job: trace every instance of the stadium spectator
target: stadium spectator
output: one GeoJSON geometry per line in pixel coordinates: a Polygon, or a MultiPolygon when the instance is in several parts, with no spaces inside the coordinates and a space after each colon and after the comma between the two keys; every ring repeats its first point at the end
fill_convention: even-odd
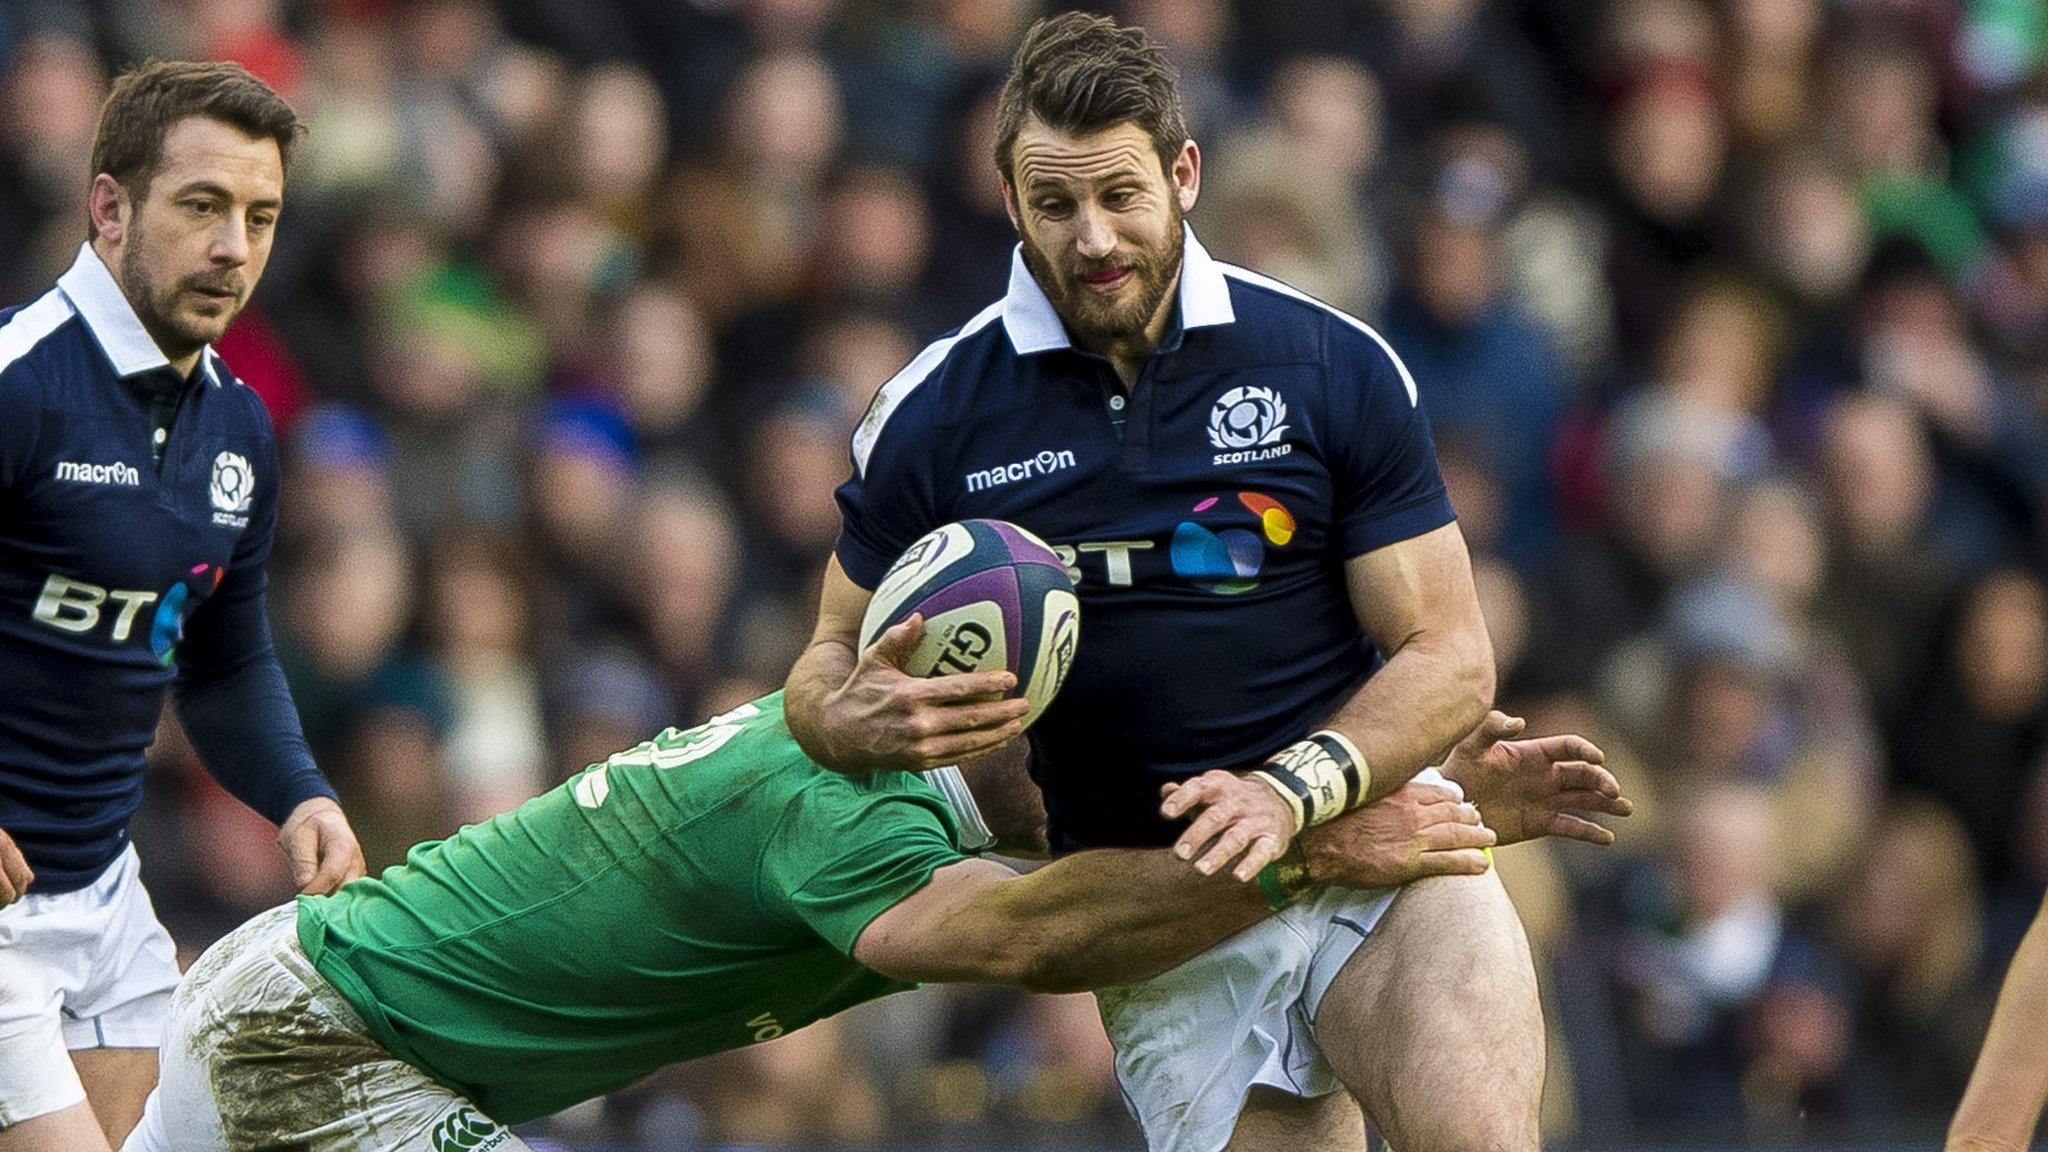
{"type": "MultiPolygon", "coordinates": [[[[2048,511],[2048,49],[2026,6],[1764,0],[1387,0],[1089,4],[1150,25],[1179,65],[1205,148],[1200,232],[1219,255],[1304,287],[1382,327],[1415,369],[1491,623],[1505,708],[1600,739],[1642,807],[1619,848],[1683,874],[1660,829],[1695,823],[1701,761],[1761,792],[1784,834],[1755,846],[1791,938],[1826,958],[1767,977],[1724,1016],[1723,1071],[1773,1065],[1770,1108],[1727,1105],[1785,1140],[1927,1131],[1982,1018],[1966,993],[2001,969],[2048,885],[2048,754],[2036,650],[2048,511]],[[1678,598],[1707,576],[1749,589],[1736,640],[1778,631],[1802,657],[1768,677],[1673,653],[1678,598]],[[1963,892],[1959,842],[1982,877],[1982,927],[1952,910],[1914,926],[1885,912],[1884,892],[1963,892]],[[1828,745],[1846,761],[1795,804],[1777,778],[1828,745]],[[1966,976],[1934,944],[1935,929],[1978,939],[1966,976]],[[1458,314],[1457,267],[1482,267],[1484,304],[1458,314]],[[1755,741],[1676,735],[1749,717],[1755,741]],[[1820,812],[1844,839],[1817,849],[1820,812]]],[[[329,4],[3,0],[0,25],[0,297],[24,302],[71,260],[94,117],[110,75],[144,56],[232,55],[283,84],[310,125],[274,258],[230,364],[275,363],[284,468],[274,620],[307,725],[347,793],[377,806],[386,844],[441,832],[677,719],[759,695],[806,627],[851,420],[917,350],[1001,295],[1013,232],[988,153],[996,78],[1043,0],[853,4],[821,0],[350,0],[329,4]]],[[[1063,1047],[1015,1001],[935,997],[929,1038],[886,1054],[888,1028],[850,1026],[832,1051],[879,1073],[879,1121],[764,1078],[758,1105],[883,1144],[932,1132],[962,1144],[1130,1141],[1115,1100],[1056,1123],[1021,1102],[1106,1090],[1055,1071],[1063,1047]]],[[[1669,1018],[1592,1012],[1565,968],[1602,948],[1617,863],[1558,851],[1555,874],[1518,889],[1553,999],[1551,1138],[1648,1139],[1671,1116],[1711,1114],[1727,1080],[1670,1075],[1669,1018]],[[1618,1065],[1601,1052],[1646,1052],[1656,1107],[1602,1111],[1618,1065]],[[1542,884],[1561,886],[1555,921],[1529,910],[1542,884]]],[[[250,837],[167,725],[151,760],[161,782],[136,827],[162,915],[187,955],[281,891],[276,869],[225,849],[250,837]]],[[[583,1144],[739,1138],[708,1102],[714,1077],[680,1077],[552,1129],[583,1144]]]]}

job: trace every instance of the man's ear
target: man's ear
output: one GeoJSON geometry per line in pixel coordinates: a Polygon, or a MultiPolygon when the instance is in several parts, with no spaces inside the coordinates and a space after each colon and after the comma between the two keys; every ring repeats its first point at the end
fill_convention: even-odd
{"type": "Polygon", "coordinates": [[[1004,175],[1001,179],[1005,209],[1007,216],[1021,237],[1023,230],[1021,225],[1019,207],[1014,186],[1008,176],[1004,175]]]}
{"type": "Polygon", "coordinates": [[[1175,190],[1181,212],[1185,214],[1192,211],[1198,199],[1201,179],[1201,156],[1197,144],[1192,139],[1185,141],[1168,174],[1175,190]]]}
{"type": "Polygon", "coordinates": [[[116,246],[125,240],[125,227],[131,211],[132,205],[127,189],[109,174],[99,173],[94,179],[89,191],[89,213],[91,222],[97,235],[116,246]]]}

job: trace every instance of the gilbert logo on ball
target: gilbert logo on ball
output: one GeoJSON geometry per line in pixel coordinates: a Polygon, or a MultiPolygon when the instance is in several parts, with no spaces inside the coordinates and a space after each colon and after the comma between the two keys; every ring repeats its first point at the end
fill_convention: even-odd
{"type": "Polygon", "coordinates": [[[1079,638],[1079,603],[1064,563],[1047,543],[1006,521],[976,519],[946,524],[914,542],[883,577],[870,602],[861,630],[860,645],[864,651],[881,633],[915,613],[925,617],[925,633],[905,664],[905,670],[918,677],[998,669],[1011,671],[1019,680],[1015,693],[1032,703],[1024,723],[1032,723],[1057,693],[1071,667],[1079,638]]]}

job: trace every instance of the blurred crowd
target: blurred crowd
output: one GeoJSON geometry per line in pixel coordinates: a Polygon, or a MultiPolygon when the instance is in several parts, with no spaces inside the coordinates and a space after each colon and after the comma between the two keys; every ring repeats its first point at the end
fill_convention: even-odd
{"type": "MultiPolygon", "coordinates": [[[[2048,7],[2021,0],[1117,0],[1106,9],[1149,28],[1179,66],[1207,177],[1192,223],[1216,254],[1277,276],[1377,324],[1420,382],[1498,649],[1502,707],[1597,738],[1642,809],[1613,851],[1514,848],[1500,862],[1536,947],[1553,1037],[1547,1131],[1579,1144],[1703,1137],[1795,1142],[1930,1131],[1959,1095],[2001,971],[2048,878],[2048,7]]],[[[271,609],[306,730],[378,868],[415,842],[512,805],[604,754],[776,687],[805,637],[853,426],[872,391],[927,342],[1002,293],[1013,237],[988,151],[995,91],[1032,0],[0,0],[0,299],[28,300],[65,267],[82,236],[91,134],[111,70],[145,57],[238,59],[283,91],[310,123],[268,275],[220,350],[270,404],[287,464],[271,609]]],[[[1132,1143],[1091,1001],[956,988],[902,996],[776,1042],[680,1069],[540,1126],[567,1143],[666,1148],[716,1144],[1132,1143]]],[[[188,955],[290,890],[266,825],[214,788],[167,719],[137,835],[160,912],[188,955]]]]}

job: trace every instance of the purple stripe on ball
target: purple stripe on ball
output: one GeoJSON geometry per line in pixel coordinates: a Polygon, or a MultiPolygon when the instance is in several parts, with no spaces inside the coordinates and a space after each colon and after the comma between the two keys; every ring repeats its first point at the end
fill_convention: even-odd
{"type": "Polygon", "coordinates": [[[985,600],[995,602],[1002,612],[1006,652],[1010,671],[1022,677],[1023,673],[1016,664],[1023,646],[1017,640],[1023,635],[1021,594],[1014,570],[1006,566],[988,570],[964,577],[926,596],[915,605],[915,611],[922,614],[927,622],[942,613],[985,600]]]}
{"type": "Polygon", "coordinates": [[[993,530],[1002,538],[1011,556],[1021,562],[1035,562],[1056,564],[1064,568],[1055,553],[1026,536],[1009,523],[1000,520],[982,519],[973,522],[985,525],[993,530]]]}

